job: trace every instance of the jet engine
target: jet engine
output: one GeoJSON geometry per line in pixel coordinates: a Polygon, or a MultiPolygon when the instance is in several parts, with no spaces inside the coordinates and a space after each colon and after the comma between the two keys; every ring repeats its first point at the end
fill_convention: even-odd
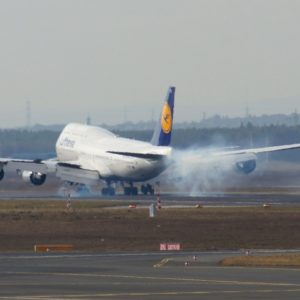
{"type": "Polygon", "coordinates": [[[236,163],[236,170],[239,172],[246,174],[248,174],[254,171],[256,167],[256,161],[255,159],[251,159],[253,160],[241,161],[236,163]]]}
{"type": "Polygon", "coordinates": [[[27,171],[23,171],[21,175],[23,180],[26,182],[29,182],[33,184],[34,185],[39,185],[37,186],[44,184],[44,183],[46,179],[46,174],[44,174],[37,172],[27,171]]]}
{"type": "Polygon", "coordinates": [[[4,177],[4,171],[2,168],[0,171],[0,182],[4,177]]]}

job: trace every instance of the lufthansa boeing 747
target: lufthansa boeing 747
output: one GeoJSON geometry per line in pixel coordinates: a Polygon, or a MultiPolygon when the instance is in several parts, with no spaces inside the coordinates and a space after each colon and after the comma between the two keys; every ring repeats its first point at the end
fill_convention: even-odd
{"type": "MultiPolygon", "coordinates": [[[[102,194],[109,195],[115,195],[115,189],[112,183],[121,182],[124,187],[124,193],[128,195],[135,195],[139,192],[133,183],[138,182],[146,182],[156,177],[172,164],[177,162],[172,158],[172,150],[170,146],[172,131],[174,112],[175,87],[170,87],[162,109],[161,116],[152,137],[151,142],[144,142],[120,137],[103,128],[75,123],[68,124],[61,133],[56,144],[56,158],[47,160],[29,160],[6,158],[0,158],[0,181],[4,176],[6,167],[15,168],[25,181],[41,186],[46,180],[48,174],[53,173],[63,181],[73,185],[81,185],[92,186],[98,184],[100,180],[105,181],[108,186],[102,189],[102,194]]],[[[247,174],[255,170],[256,164],[256,154],[260,153],[300,148],[300,144],[292,144],[279,146],[251,149],[215,152],[210,156],[210,160],[226,161],[237,170],[247,174]]],[[[143,194],[153,193],[153,187],[149,184],[141,186],[143,194]]],[[[203,161],[206,157],[194,157],[195,163],[203,161]]]]}

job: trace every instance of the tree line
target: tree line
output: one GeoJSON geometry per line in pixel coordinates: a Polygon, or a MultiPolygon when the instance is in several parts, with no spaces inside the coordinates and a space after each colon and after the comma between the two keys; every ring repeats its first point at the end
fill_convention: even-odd
{"type": "MultiPolygon", "coordinates": [[[[172,145],[175,148],[184,149],[192,147],[196,148],[203,147],[215,147],[219,148],[234,147],[248,148],[257,147],[262,147],[285,144],[300,143],[300,126],[273,125],[265,126],[253,126],[250,122],[237,128],[197,128],[177,129],[173,130],[172,145]]],[[[38,154],[43,158],[55,155],[55,144],[60,132],[52,131],[9,130],[0,130],[0,155],[3,157],[16,157],[21,155],[24,158],[29,158],[38,154]]],[[[130,131],[115,131],[115,134],[125,137],[146,141],[150,141],[153,133],[152,129],[143,131],[137,130],[130,131]]],[[[300,161],[300,150],[275,153],[269,157],[274,159],[295,160],[300,161]]]]}

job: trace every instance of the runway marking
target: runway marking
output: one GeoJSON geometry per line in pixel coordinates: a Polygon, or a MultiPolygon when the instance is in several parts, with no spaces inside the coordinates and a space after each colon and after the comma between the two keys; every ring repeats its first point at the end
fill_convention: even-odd
{"type": "MultiPolygon", "coordinates": [[[[107,257],[128,257],[159,256],[164,256],[166,253],[156,252],[150,252],[132,253],[123,253],[89,254],[50,254],[22,255],[0,255],[0,260],[17,259],[43,259],[76,258],[107,257]]],[[[197,254],[199,256],[204,255],[212,255],[243,254],[246,252],[242,249],[238,250],[228,251],[195,251],[185,252],[183,251],[179,252],[175,252],[169,253],[173,256],[181,256],[197,254]]],[[[271,250],[273,249],[256,249],[251,251],[251,253],[259,254],[260,253],[295,253],[300,252],[300,249],[281,250],[279,249],[271,250]]]]}
{"type": "Polygon", "coordinates": [[[65,276],[74,277],[84,277],[105,278],[128,279],[142,280],[165,281],[190,282],[200,283],[215,284],[223,284],[246,285],[269,286],[296,287],[300,287],[300,283],[296,283],[264,282],[247,281],[223,280],[204,279],[194,278],[186,278],[170,277],[150,276],[128,275],[124,275],[120,274],[120,275],[107,274],[87,273],[68,273],[46,272],[3,272],[2,275],[23,275],[46,276],[58,276],[67,277],[65,276]]]}
{"type": "MultiPolygon", "coordinates": [[[[96,258],[101,257],[99,258],[116,257],[133,257],[156,256],[164,256],[165,254],[166,253],[156,252],[145,252],[141,253],[119,253],[97,254],[54,254],[48,255],[50,254],[30,255],[0,255],[0,260],[17,259],[58,259],[63,258],[61,259],[68,258],[91,258],[95,257],[96,258]]],[[[239,254],[242,252],[240,251],[228,251],[220,252],[217,251],[213,252],[202,252],[200,253],[204,255],[209,254],[239,254]]],[[[174,256],[182,256],[187,255],[198,254],[199,256],[199,252],[172,252],[170,253],[174,256]]]]}
{"type": "Polygon", "coordinates": [[[159,268],[166,265],[170,260],[173,260],[170,258],[165,258],[163,259],[158,263],[152,266],[155,268],[159,268]]]}
{"type": "Polygon", "coordinates": [[[181,291],[175,292],[177,291],[159,292],[138,292],[116,293],[106,293],[84,294],[74,294],[52,295],[42,295],[38,296],[34,295],[30,296],[0,296],[0,299],[10,299],[31,300],[29,299],[36,300],[50,300],[63,299],[61,298],[68,299],[75,299],[73,298],[80,299],[92,298],[113,297],[135,297],[158,296],[180,296],[197,295],[228,294],[257,294],[261,293],[265,294],[280,293],[296,293],[300,292],[300,289],[286,289],[280,290],[276,289],[274,290],[268,289],[263,290],[231,290],[209,291],[181,291]]]}

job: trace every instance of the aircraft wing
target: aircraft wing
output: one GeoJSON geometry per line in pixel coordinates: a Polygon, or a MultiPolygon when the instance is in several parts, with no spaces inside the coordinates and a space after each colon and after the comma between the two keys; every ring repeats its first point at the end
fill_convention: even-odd
{"type": "Polygon", "coordinates": [[[3,167],[7,167],[9,169],[19,171],[21,176],[23,171],[35,173],[40,173],[46,175],[50,173],[55,173],[56,176],[65,181],[89,185],[95,185],[99,180],[100,176],[98,172],[94,170],[87,169],[82,166],[79,161],[67,161],[69,162],[57,161],[56,159],[42,160],[38,159],[36,160],[32,160],[4,158],[0,158],[0,169],[3,169],[3,167]]]}
{"type": "Polygon", "coordinates": [[[246,154],[250,153],[255,154],[265,153],[272,152],[288,150],[296,149],[300,149],[300,143],[298,144],[293,144],[276,146],[264,147],[248,149],[244,149],[228,151],[223,151],[214,153],[214,155],[218,156],[227,155],[242,154],[246,154]]]}
{"type": "Polygon", "coordinates": [[[47,173],[51,173],[55,172],[55,169],[57,161],[53,159],[47,160],[35,159],[37,160],[20,159],[4,158],[0,158],[0,167],[6,166],[10,168],[10,169],[21,170],[26,170],[34,172],[38,172],[46,174],[47,173]]]}
{"type": "Polygon", "coordinates": [[[300,149],[300,142],[299,144],[295,144],[275,146],[256,148],[227,150],[229,149],[217,150],[212,150],[208,149],[202,150],[201,149],[197,150],[194,149],[176,153],[175,156],[175,168],[177,168],[178,172],[186,174],[197,172],[202,169],[207,170],[211,169],[218,170],[227,171],[237,170],[246,174],[250,173],[255,170],[256,166],[257,155],[261,153],[266,153],[296,149],[300,149]]]}
{"type": "Polygon", "coordinates": [[[79,161],[76,161],[72,162],[59,162],[57,163],[56,172],[56,176],[60,178],[60,179],[64,181],[76,183],[83,184],[90,186],[95,185],[99,182],[100,176],[99,172],[95,170],[82,166],[79,161]]]}

